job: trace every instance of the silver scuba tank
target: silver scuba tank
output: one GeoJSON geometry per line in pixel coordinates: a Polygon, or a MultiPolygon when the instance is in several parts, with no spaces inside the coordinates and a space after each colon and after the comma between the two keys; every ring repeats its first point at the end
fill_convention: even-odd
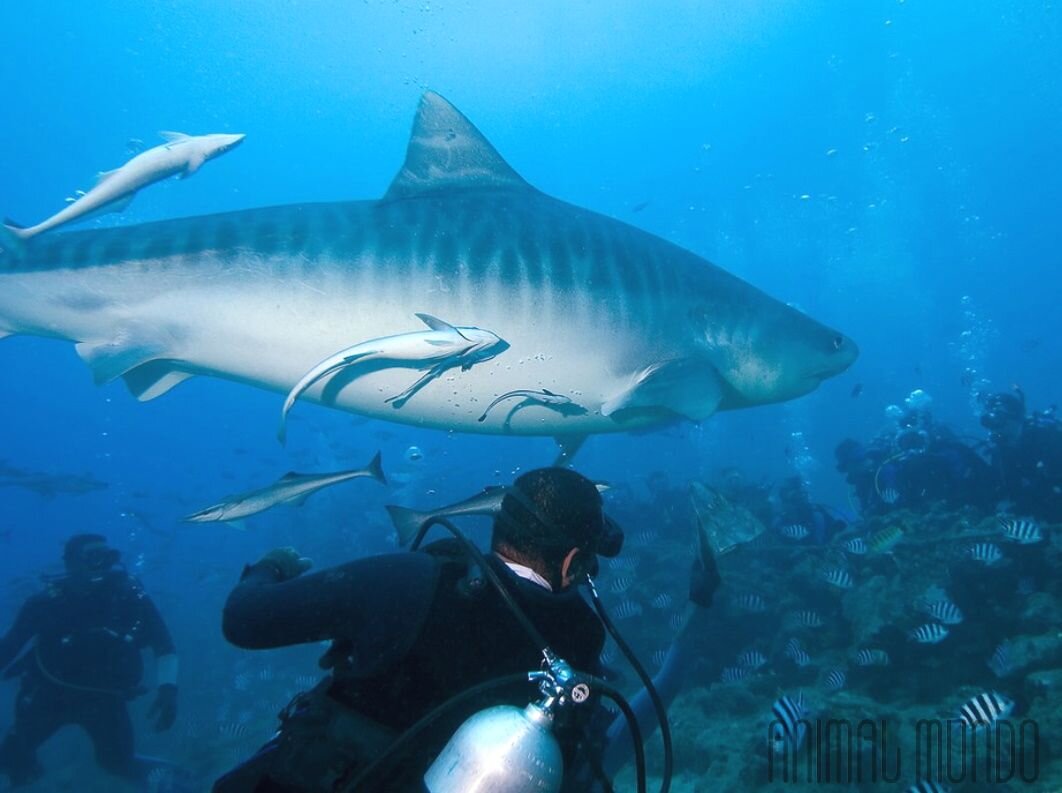
{"type": "Polygon", "coordinates": [[[478,712],[465,721],[430,767],[423,778],[429,793],[555,793],[560,790],[563,774],[563,760],[559,745],[552,732],[552,715],[538,704],[531,703],[522,709],[508,705],[491,707],[478,712]]]}

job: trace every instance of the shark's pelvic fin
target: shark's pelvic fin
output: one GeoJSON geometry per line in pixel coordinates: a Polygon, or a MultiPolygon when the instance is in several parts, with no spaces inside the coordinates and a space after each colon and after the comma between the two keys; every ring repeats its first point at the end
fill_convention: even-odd
{"type": "Polygon", "coordinates": [[[131,394],[139,401],[144,402],[152,400],[163,395],[184,381],[191,378],[194,374],[177,369],[171,360],[160,359],[147,362],[124,373],[121,376],[131,394]]]}
{"type": "Polygon", "coordinates": [[[605,416],[612,416],[618,412],[630,409],[665,409],[684,417],[696,421],[703,420],[715,413],[723,395],[723,384],[715,368],[706,360],[695,358],[681,358],[654,364],[639,372],[628,387],[608,399],[602,404],[601,413],[605,416]]]}
{"type": "Polygon", "coordinates": [[[385,200],[401,198],[428,192],[465,188],[502,188],[533,189],[508,164],[477,128],[451,104],[438,94],[430,91],[423,95],[415,118],[404,164],[385,195],[385,200]]]}
{"type": "Polygon", "coordinates": [[[144,344],[133,340],[131,331],[121,331],[114,339],[103,341],[83,341],[75,345],[78,354],[92,370],[94,381],[97,385],[108,383],[136,368],[159,359],[161,351],[152,345],[144,344]]]}
{"type": "Polygon", "coordinates": [[[572,464],[574,457],[584,444],[587,439],[588,435],[566,435],[555,437],[555,441],[558,447],[558,454],[553,463],[554,467],[564,467],[572,464]]]}

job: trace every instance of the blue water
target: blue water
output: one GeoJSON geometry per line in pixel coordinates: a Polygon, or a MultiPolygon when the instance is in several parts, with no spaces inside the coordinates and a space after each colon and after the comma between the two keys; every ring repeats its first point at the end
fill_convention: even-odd
{"type": "MultiPolygon", "coordinates": [[[[584,474],[644,489],[647,474],[663,470],[677,487],[730,465],[772,480],[800,472],[818,500],[846,506],[845,485],[833,469],[832,448],[845,436],[868,437],[884,423],[883,409],[917,387],[932,393],[936,415],[971,436],[984,437],[971,407],[968,367],[997,389],[1020,383],[1037,409],[1061,399],[1058,300],[1062,191],[1062,30],[1059,10],[1048,2],[734,2],[700,3],[289,2],[82,3],[60,0],[8,8],[0,34],[5,120],[0,126],[0,210],[26,224],[59,210],[65,197],[126,160],[130,137],[155,145],[157,130],[247,133],[245,144],[186,181],[172,180],[142,192],[125,213],[91,223],[122,224],[276,204],[378,197],[400,165],[418,96],[429,87],[456,103],[528,182],[556,197],[622,219],[688,248],[850,335],[862,349],[854,368],[796,402],[728,414],[655,434],[591,438],[577,462],[584,474]]],[[[326,470],[367,461],[378,448],[400,479],[405,503],[440,503],[552,460],[551,441],[451,435],[365,420],[306,405],[286,451],[274,443],[278,395],[200,377],[155,403],[137,404],[119,384],[97,388],[69,344],[19,336],[0,343],[0,459],[23,470],[94,477],[108,488],[47,498],[27,489],[0,488],[0,585],[6,585],[0,623],[4,626],[40,571],[56,569],[62,541],[76,530],[101,531],[121,548],[165,613],[185,662],[181,688],[206,720],[217,717],[203,702],[225,703],[237,674],[260,667],[291,670],[314,654],[297,651],[252,659],[226,646],[219,633],[220,604],[243,565],[276,544],[294,544],[322,565],[393,547],[382,506],[397,496],[364,482],[320,494],[304,508],[278,510],[255,519],[249,531],[179,524],[179,517],[218,497],[262,484],[289,470],[326,470]],[[423,461],[404,460],[411,444],[424,450],[423,461]]],[[[148,745],[160,755],[187,756],[190,750],[152,736],[148,745]]],[[[13,685],[0,688],[0,729],[8,725],[13,685]]]]}

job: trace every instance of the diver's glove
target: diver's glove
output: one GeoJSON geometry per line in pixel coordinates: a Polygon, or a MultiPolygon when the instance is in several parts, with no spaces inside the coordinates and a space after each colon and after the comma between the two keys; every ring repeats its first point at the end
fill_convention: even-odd
{"type": "Polygon", "coordinates": [[[716,563],[714,554],[705,543],[701,548],[701,552],[694,559],[690,577],[689,598],[692,603],[703,608],[707,608],[711,606],[715,594],[721,583],[721,578],[716,563]]]}
{"type": "Polygon", "coordinates": [[[267,553],[254,567],[270,567],[275,573],[278,581],[282,582],[298,577],[310,569],[313,565],[312,559],[301,556],[297,550],[290,546],[286,546],[273,549],[267,553]]]}
{"type": "Polygon", "coordinates": [[[148,712],[148,718],[155,718],[155,730],[159,732],[171,729],[176,719],[177,713],[177,686],[172,684],[163,684],[158,687],[156,698],[148,712]]]}

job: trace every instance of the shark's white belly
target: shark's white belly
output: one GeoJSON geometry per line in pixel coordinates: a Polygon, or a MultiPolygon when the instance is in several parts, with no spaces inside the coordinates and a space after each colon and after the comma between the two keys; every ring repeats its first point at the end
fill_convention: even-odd
{"type": "Polygon", "coordinates": [[[178,369],[240,381],[284,393],[323,358],[370,339],[424,329],[416,312],[430,313],[452,324],[480,327],[494,332],[511,345],[502,355],[464,371],[455,366],[430,383],[398,410],[385,401],[406,389],[424,373],[414,368],[379,369],[354,378],[322,400],[330,380],[314,385],[302,397],[354,412],[422,426],[471,432],[558,435],[607,432],[639,426],[638,420],[622,424],[600,414],[600,405],[654,359],[634,328],[607,327],[608,307],[576,304],[564,296],[530,300],[496,283],[486,292],[436,281],[395,283],[366,271],[361,282],[340,268],[321,268],[312,276],[291,275],[250,258],[240,264],[214,267],[206,264],[193,270],[147,265],[136,275],[127,267],[32,272],[5,277],[4,295],[0,295],[0,317],[20,331],[90,342],[118,339],[150,349],[154,358],[173,359],[178,369]],[[477,420],[495,397],[516,389],[547,390],[564,395],[587,411],[582,415],[566,415],[540,404],[518,406],[520,399],[494,409],[483,423],[477,420]]]}

